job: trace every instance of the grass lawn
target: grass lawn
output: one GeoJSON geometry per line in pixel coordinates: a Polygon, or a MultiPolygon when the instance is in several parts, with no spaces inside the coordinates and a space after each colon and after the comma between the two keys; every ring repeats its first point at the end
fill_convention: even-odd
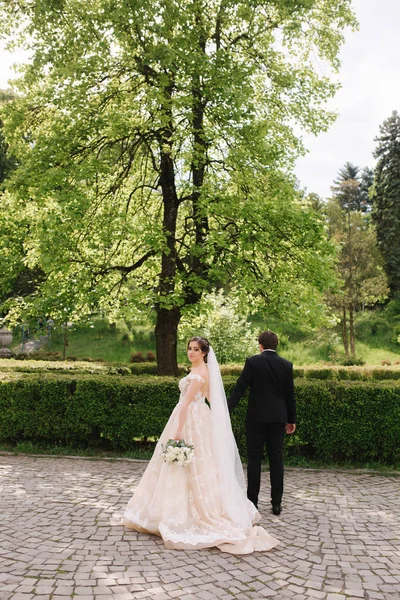
{"type": "MultiPolygon", "coordinates": [[[[118,322],[111,327],[106,319],[97,318],[89,325],[76,327],[68,332],[68,345],[66,349],[66,358],[83,361],[87,360],[111,363],[129,363],[133,354],[140,352],[145,359],[148,352],[155,354],[155,344],[154,325],[131,326],[130,330],[124,321],[118,322]]],[[[385,363],[400,364],[400,345],[397,341],[397,328],[400,332],[400,316],[394,316],[391,321],[380,313],[372,311],[357,315],[356,328],[356,356],[370,366],[379,366],[385,363]]],[[[278,322],[269,324],[280,334],[282,342],[278,348],[279,353],[297,366],[341,364],[345,358],[343,346],[337,338],[336,342],[324,342],[310,337],[310,333],[285,328],[284,324],[278,322]]],[[[39,351],[37,357],[52,358],[48,353],[57,353],[61,358],[63,354],[63,332],[60,328],[53,330],[50,342],[39,351]]],[[[178,348],[178,363],[187,363],[184,343],[179,343],[178,348]]],[[[257,322],[252,325],[260,330],[267,325],[262,322],[257,322]]],[[[20,341],[16,331],[14,348],[20,341]]]]}
{"type": "MultiPolygon", "coordinates": [[[[279,351],[280,355],[290,361],[296,366],[303,366],[321,364],[339,364],[345,360],[345,355],[343,347],[339,345],[334,347],[335,357],[335,361],[329,360],[329,355],[326,349],[313,347],[312,343],[302,342],[294,342],[288,344],[286,347],[279,351]]],[[[400,343],[399,346],[399,351],[397,352],[386,347],[372,346],[368,343],[358,341],[356,344],[356,356],[364,362],[366,366],[380,366],[385,363],[396,364],[400,364],[400,343]]]]}
{"type": "MultiPolygon", "coordinates": [[[[111,327],[106,320],[95,319],[92,326],[79,326],[68,331],[68,344],[66,348],[66,358],[83,361],[88,360],[111,363],[129,363],[133,353],[141,352],[145,358],[148,351],[155,353],[155,344],[153,332],[151,327],[139,327],[133,332],[129,332],[124,322],[118,323],[116,327],[111,327]]],[[[37,354],[46,357],[46,353],[58,353],[62,358],[63,352],[63,331],[55,328],[52,332],[50,340],[37,354]]]]}

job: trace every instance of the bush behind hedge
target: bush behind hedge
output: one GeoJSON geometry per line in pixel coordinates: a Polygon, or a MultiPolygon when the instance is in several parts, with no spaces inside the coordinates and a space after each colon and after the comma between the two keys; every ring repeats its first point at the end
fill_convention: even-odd
{"type": "MultiPolygon", "coordinates": [[[[101,447],[121,451],[132,450],[137,439],[158,438],[178,399],[177,379],[168,377],[87,375],[35,374],[13,373],[0,381],[0,443],[15,443],[19,441],[47,442],[78,447],[101,447]]],[[[286,443],[292,451],[306,451],[312,456],[329,460],[346,459],[360,461],[379,461],[390,464],[400,461],[400,382],[315,381],[303,379],[296,381],[298,412],[297,433],[293,436],[287,436],[286,443]]],[[[247,398],[243,398],[232,415],[232,423],[242,458],[246,456],[245,417],[247,398]]],[[[228,395],[237,377],[227,376],[223,380],[228,395]]]]}

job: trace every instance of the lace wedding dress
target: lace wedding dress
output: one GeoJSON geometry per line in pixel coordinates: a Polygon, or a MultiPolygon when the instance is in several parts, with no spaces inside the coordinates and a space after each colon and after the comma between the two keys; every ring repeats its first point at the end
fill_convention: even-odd
{"type": "Polygon", "coordinates": [[[216,546],[223,551],[235,554],[246,554],[255,551],[266,551],[276,546],[279,542],[268,534],[266,530],[251,524],[260,520],[260,515],[254,506],[247,498],[244,489],[235,483],[233,494],[237,496],[232,499],[232,490],[228,493],[221,483],[224,477],[220,474],[215,454],[215,437],[212,424],[211,414],[213,403],[210,399],[211,410],[205,401],[206,396],[205,381],[197,374],[190,374],[179,381],[180,399],[173,411],[160,437],[151,460],[125,510],[123,524],[129,529],[161,536],[168,549],[198,549],[216,546]],[[183,467],[166,464],[160,454],[162,445],[176,434],[180,405],[193,377],[204,385],[189,404],[183,431],[183,439],[194,447],[195,458],[193,462],[183,467]],[[228,506],[230,500],[234,501],[238,516],[237,520],[230,513],[228,506]]]}

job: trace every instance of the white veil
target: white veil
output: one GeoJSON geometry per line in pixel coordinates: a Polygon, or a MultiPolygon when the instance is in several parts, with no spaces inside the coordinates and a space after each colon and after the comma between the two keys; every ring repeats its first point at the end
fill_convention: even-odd
{"type": "Polygon", "coordinates": [[[251,527],[245,481],[242,465],[234,436],[232,430],[225,392],[218,362],[211,346],[207,359],[209,374],[209,399],[210,403],[213,434],[214,449],[225,512],[237,525],[246,529],[251,527]]]}

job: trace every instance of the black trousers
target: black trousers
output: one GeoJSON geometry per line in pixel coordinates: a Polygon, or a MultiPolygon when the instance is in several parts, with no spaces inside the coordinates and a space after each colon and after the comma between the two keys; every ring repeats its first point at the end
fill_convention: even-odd
{"type": "Polygon", "coordinates": [[[248,460],[247,473],[248,478],[247,497],[257,506],[260,487],[261,471],[261,465],[264,447],[266,445],[267,454],[269,462],[270,472],[271,494],[271,500],[272,504],[280,504],[282,499],[283,491],[283,477],[284,473],[282,452],[285,433],[285,423],[271,423],[247,422],[246,425],[248,460]]]}

